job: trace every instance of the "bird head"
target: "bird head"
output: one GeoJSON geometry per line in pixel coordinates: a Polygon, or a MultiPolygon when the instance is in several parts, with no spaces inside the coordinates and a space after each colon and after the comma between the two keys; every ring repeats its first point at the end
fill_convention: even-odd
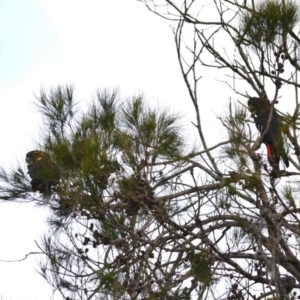
{"type": "Polygon", "coordinates": [[[253,97],[248,100],[248,108],[251,113],[252,118],[260,112],[270,109],[270,103],[267,98],[259,98],[253,97]]]}
{"type": "Polygon", "coordinates": [[[37,150],[33,150],[33,151],[28,152],[25,159],[27,164],[30,165],[40,160],[45,159],[49,159],[49,155],[46,153],[42,151],[37,150]]]}

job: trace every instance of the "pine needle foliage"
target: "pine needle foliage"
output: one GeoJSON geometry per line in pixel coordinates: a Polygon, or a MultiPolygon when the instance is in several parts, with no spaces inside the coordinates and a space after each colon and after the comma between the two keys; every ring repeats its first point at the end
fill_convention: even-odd
{"type": "MultiPolygon", "coordinates": [[[[171,277],[175,276],[170,269],[168,259],[175,258],[178,254],[170,252],[167,260],[162,254],[164,244],[160,237],[164,221],[177,213],[172,200],[160,199],[159,194],[165,195],[180,189],[176,184],[179,170],[183,169],[182,173],[188,172],[183,167],[195,154],[187,151],[184,138],[181,132],[178,115],[170,114],[167,110],[150,108],[143,96],[133,97],[128,100],[122,100],[118,90],[107,90],[97,91],[93,100],[85,111],[81,111],[79,105],[75,103],[73,86],[59,86],[47,92],[42,90],[37,102],[37,106],[44,119],[44,133],[40,142],[42,150],[48,154],[52,165],[59,174],[59,181],[48,195],[32,191],[26,170],[21,166],[10,172],[3,170],[0,177],[2,182],[0,190],[2,200],[11,201],[33,201],[38,204],[47,206],[52,211],[49,219],[50,231],[41,242],[40,248],[47,257],[40,262],[40,273],[54,288],[62,293],[66,299],[101,299],[105,297],[113,299],[131,297],[139,299],[172,295],[172,279],[168,289],[164,282],[162,264],[171,277]],[[158,240],[157,244],[149,242],[149,238],[158,240]]],[[[48,176],[51,170],[42,170],[43,178],[48,176]]]]}
{"type": "Polygon", "coordinates": [[[191,194],[196,190],[197,196],[176,202],[186,214],[181,214],[175,209],[176,218],[170,219],[166,209],[166,219],[161,216],[162,222],[169,222],[164,228],[175,228],[178,234],[177,241],[182,238],[185,242],[185,248],[180,248],[185,264],[178,273],[180,279],[193,275],[190,284],[180,288],[181,295],[189,295],[191,299],[222,299],[233,300],[256,299],[299,299],[300,266],[299,255],[299,166],[300,158],[299,135],[299,34],[300,14],[299,1],[289,0],[247,0],[197,1],[175,0],[139,0],[153,13],[170,22],[174,32],[175,49],[183,78],[195,111],[193,123],[199,134],[198,141],[201,145],[198,160],[194,157],[188,160],[193,166],[190,172],[194,185],[179,176],[176,181],[177,185],[183,184],[191,194]],[[220,117],[221,123],[218,127],[218,138],[212,137],[214,122],[206,118],[209,102],[219,105],[226,103],[228,98],[233,99],[228,111],[220,117]],[[270,109],[268,124],[265,117],[247,106],[252,97],[263,100],[266,109],[274,108],[278,118],[273,116],[270,109]],[[283,158],[284,165],[278,164],[278,153],[274,153],[271,143],[276,144],[276,139],[287,145],[280,147],[280,155],[286,146],[291,149],[283,158]],[[203,289],[206,274],[211,274],[212,280],[207,289],[203,289]],[[201,82],[202,77],[209,81],[209,89],[204,89],[207,81],[201,82]],[[196,251],[187,256],[188,248],[196,251]],[[271,142],[267,140],[275,132],[271,142]]]}
{"type": "Polygon", "coordinates": [[[298,5],[293,1],[268,0],[266,1],[259,1],[255,6],[255,10],[250,10],[241,17],[241,28],[243,33],[251,43],[258,45],[262,43],[267,45],[271,45],[278,41],[282,41],[283,37],[285,37],[289,31],[293,30],[300,18],[299,9],[298,5]]]}
{"type": "Polygon", "coordinates": [[[58,167],[59,181],[47,195],[32,192],[26,169],[22,164],[9,171],[0,171],[0,197],[5,201],[32,201],[50,208],[49,231],[38,245],[45,256],[40,263],[40,273],[64,299],[111,299],[155,300],[225,299],[232,300],[257,299],[296,299],[299,295],[300,270],[299,250],[300,238],[299,223],[299,172],[300,168],[299,123],[299,4],[293,0],[235,1],[139,0],[157,15],[169,20],[172,24],[180,69],[195,111],[192,123],[198,134],[199,151],[188,151],[178,116],[160,108],[153,109],[142,95],[125,100],[118,91],[98,90],[91,103],[84,112],[75,100],[73,86],[60,86],[49,91],[42,91],[38,98],[37,104],[45,122],[44,133],[39,141],[40,149],[48,154],[53,166],[58,167]],[[247,111],[247,100],[253,97],[268,99],[273,106],[280,102],[280,129],[292,148],[288,155],[290,169],[273,168],[262,144],[262,133],[256,129],[254,115],[247,111]],[[214,93],[225,82],[235,92],[232,103],[218,125],[223,136],[210,136],[213,123],[205,118],[208,102],[226,103],[229,96],[214,93]],[[208,75],[207,68],[220,80],[211,83],[212,89],[206,94],[201,88],[201,78],[208,75]],[[290,101],[294,96],[294,106],[290,101]]]}

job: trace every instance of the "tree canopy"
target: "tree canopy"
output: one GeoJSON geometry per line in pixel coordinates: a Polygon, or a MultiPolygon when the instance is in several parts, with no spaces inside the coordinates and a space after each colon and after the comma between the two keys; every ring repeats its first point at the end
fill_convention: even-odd
{"type": "Polygon", "coordinates": [[[188,143],[178,115],[169,113],[165,108],[153,108],[143,95],[124,100],[119,91],[100,90],[85,112],[75,101],[72,86],[59,86],[49,91],[42,91],[37,98],[37,106],[45,121],[45,129],[40,144],[40,150],[48,154],[59,175],[59,182],[51,186],[51,193],[33,192],[26,169],[20,165],[13,171],[1,170],[1,199],[7,201],[33,202],[51,208],[50,231],[38,245],[45,256],[40,262],[40,274],[66,299],[292,299],[296,299],[300,287],[299,232],[299,182],[300,168],[298,135],[299,101],[298,97],[299,45],[298,31],[299,23],[299,8],[296,2],[283,0],[253,1],[202,1],[140,0],[153,12],[170,21],[173,27],[179,63],[195,112],[193,123],[198,133],[195,144],[200,144],[199,149],[188,143]],[[226,138],[207,140],[209,133],[203,129],[201,116],[206,110],[198,104],[201,97],[201,77],[199,72],[204,69],[222,69],[229,80],[224,81],[236,95],[246,101],[230,101],[226,115],[219,117],[220,125],[227,133],[226,138]],[[269,100],[271,120],[273,110],[280,120],[280,132],[288,149],[289,169],[275,170],[268,162],[265,149],[258,151],[263,139],[264,131],[259,135],[245,104],[252,97],[269,100]],[[293,98],[293,113],[277,112],[276,105],[287,97],[293,98]],[[220,41],[225,36],[228,42],[225,47],[220,41]]]}

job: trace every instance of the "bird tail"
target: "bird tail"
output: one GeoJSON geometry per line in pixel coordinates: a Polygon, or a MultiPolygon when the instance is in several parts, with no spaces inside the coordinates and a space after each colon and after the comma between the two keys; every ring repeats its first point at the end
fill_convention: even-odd
{"type": "Polygon", "coordinates": [[[274,153],[272,145],[268,144],[266,145],[267,149],[267,153],[268,157],[274,157],[274,153]]]}
{"type": "Polygon", "coordinates": [[[277,156],[274,150],[274,149],[273,145],[269,144],[266,144],[268,159],[270,165],[272,166],[274,170],[279,171],[279,160],[280,160],[279,156],[277,156]]]}
{"type": "Polygon", "coordinates": [[[269,144],[266,145],[267,149],[267,152],[268,158],[270,165],[274,167],[279,168],[279,163],[280,157],[282,158],[287,168],[288,166],[289,168],[289,161],[286,152],[284,148],[281,150],[283,150],[281,154],[277,153],[276,152],[273,146],[274,145],[269,144]]]}

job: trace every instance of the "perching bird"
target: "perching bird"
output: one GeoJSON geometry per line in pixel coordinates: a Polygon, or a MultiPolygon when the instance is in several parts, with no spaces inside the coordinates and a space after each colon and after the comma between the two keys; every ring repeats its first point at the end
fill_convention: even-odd
{"type": "Polygon", "coordinates": [[[282,158],[287,168],[289,166],[289,162],[286,151],[284,147],[281,124],[280,119],[274,107],[273,109],[270,122],[268,125],[269,116],[271,112],[271,105],[269,101],[265,98],[250,98],[248,101],[248,106],[257,128],[263,137],[262,138],[262,142],[266,145],[267,149],[268,160],[271,166],[277,171],[279,170],[279,164],[280,158],[282,158]]]}
{"type": "Polygon", "coordinates": [[[47,153],[37,150],[27,152],[26,156],[26,160],[28,169],[28,173],[32,180],[31,181],[32,190],[35,192],[38,191],[44,194],[50,194],[53,186],[57,185],[59,178],[59,174],[58,170],[55,166],[51,161],[50,157],[47,153]]]}

